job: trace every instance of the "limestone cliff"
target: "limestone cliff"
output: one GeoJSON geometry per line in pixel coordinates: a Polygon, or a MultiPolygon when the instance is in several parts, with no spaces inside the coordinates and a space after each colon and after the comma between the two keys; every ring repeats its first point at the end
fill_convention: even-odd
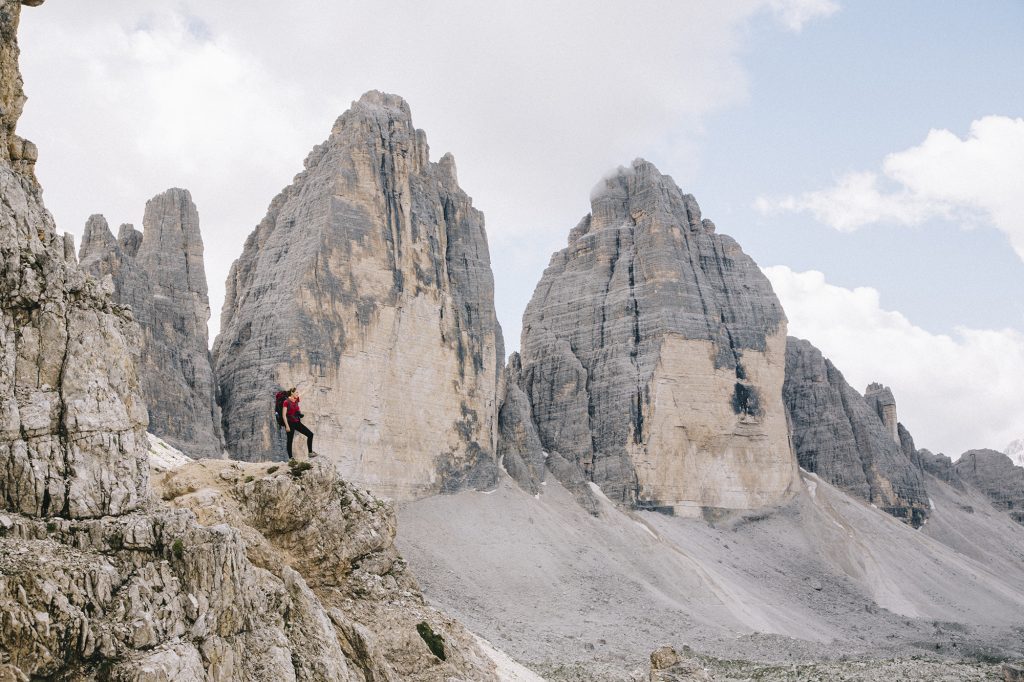
{"type": "Polygon", "coordinates": [[[130,307],[143,332],[138,363],[143,398],[148,408],[149,430],[194,457],[220,457],[223,451],[220,413],[216,400],[207,326],[210,310],[198,213],[188,191],[173,188],[147,201],[141,234],[130,225],[122,225],[115,241],[103,216],[94,214],[87,223],[79,256],[82,267],[99,278],[110,274],[114,284],[114,301],[130,307]]]}
{"type": "Polygon", "coordinates": [[[0,253],[0,335],[0,492],[4,509],[32,516],[86,518],[130,512],[141,504],[148,479],[144,452],[146,415],[130,350],[137,342],[138,331],[127,316],[112,303],[97,281],[86,276],[78,267],[64,237],[57,235],[52,217],[42,204],[41,190],[33,175],[34,154],[24,152],[35,147],[13,132],[25,99],[17,66],[18,48],[16,40],[20,3],[7,0],[0,12],[0,105],[2,112],[0,155],[0,253]]]}
{"type": "Polygon", "coordinates": [[[233,469],[238,463],[214,462],[215,482],[187,473],[164,476],[166,504],[154,499],[149,486],[146,417],[131,349],[139,347],[140,330],[126,309],[111,301],[112,286],[102,286],[77,265],[70,243],[57,235],[26,157],[11,154],[14,126],[23,98],[18,70],[16,33],[21,7],[15,0],[0,0],[0,102],[3,118],[0,157],[0,457],[0,680],[132,680],[136,682],[277,682],[281,680],[340,682],[470,679],[495,680],[494,667],[473,638],[456,623],[427,607],[393,547],[394,515],[384,503],[343,483],[331,465],[277,472],[233,469]],[[428,627],[446,643],[431,650],[419,629],[428,627]]]}
{"type": "Polygon", "coordinates": [[[504,351],[493,303],[493,284],[483,218],[459,186],[452,156],[430,162],[425,134],[413,126],[409,107],[400,97],[369,91],[337,120],[328,139],[308,155],[303,172],[271,202],[268,214],[246,241],[242,256],[232,266],[214,355],[229,452],[237,459],[284,458],[284,445],[273,424],[272,395],[277,386],[299,386],[306,422],[316,434],[317,449],[337,462],[347,477],[392,497],[405,498],[468,486],[490,486],[495,481],[496,392],[504,351]]]}
{"type": "Polygon", "coordinates": [[[841,373],[810,342],[790,337],[786,347],[786,374],[783,395],[791,422],[793,444],[801,467],[815,473],[836,486],[876,505],[916,526],[922,523],[928,512],[928,501],[920,466],[915,460],[913,439],[896,419],[896,403],[890,390],[880,384],[871,384],[863,397],[847,383],[841,373]]]}
{"type": "Polygon", "coordinates": [[[592,211],[570,232],[568,248],[554,254],[526,310],[523,323],[519,388],[529,400],[539,440],[545,451],[563,456],[618,502],[696,515],[707,509],[747,509],[780,503],[796,488],[797,472],[781,398],[785,353],[786,318],[766,278],[732,238],[716,234],[713,222],[701,219],[698,203],[648,162],[639,160],[603,181],[592,193],[592,211]]]}
{"type": "Polygon", "coordinates": [[[997,509],[1006,510],[1014,520],[1024,524],[1024,468],[1015,465],[1008,455],[989,449],[979,449],[966,452],[953,464],[953,470],[956,476],[985,493],[997,509]]]}

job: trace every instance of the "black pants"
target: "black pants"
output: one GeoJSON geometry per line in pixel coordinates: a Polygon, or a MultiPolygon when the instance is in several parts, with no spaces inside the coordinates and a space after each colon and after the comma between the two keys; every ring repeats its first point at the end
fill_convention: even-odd
{"type": "Polygon", "coordinates": [[[301,422],[289,423],[290,429],[287,433],[287,448],[288,458],[292,459],[292,444],[295,433],[299,432],[307,437],[308,453],[313,453],[313,440],[314,434],[304,425],[301,422]]]}

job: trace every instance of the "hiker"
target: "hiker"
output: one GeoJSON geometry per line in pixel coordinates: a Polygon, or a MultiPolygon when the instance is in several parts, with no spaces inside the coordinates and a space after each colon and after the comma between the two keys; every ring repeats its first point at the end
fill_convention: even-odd
{"type": "Polygon", "coordinates": [[[309,457],[317,456],[313,449],[313,440],[314,434],[300,421],[303,416],[299,406],[300,399],[296,387],[287,390],[287,396],[281,404],[281,412],[280,416],[287,433],[287,452],[289,460],[292,459],[292,445],[294,434],[298,432],[306,436],[309,457]]]}

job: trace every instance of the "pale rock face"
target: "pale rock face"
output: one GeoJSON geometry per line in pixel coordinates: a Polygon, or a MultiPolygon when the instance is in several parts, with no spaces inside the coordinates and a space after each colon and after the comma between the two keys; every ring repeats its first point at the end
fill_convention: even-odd
{"type": "Polygon", "coordinates": [[[956,476],[985,493],[996,508],[1006,510],[1014,520],[1024,524],[1024,468],[1015,465],[1008,455],[989,449],[979,449],[966,452],[953,464],[953,470],[956,476]]]}
{"type": "MultiPolygon", "coordinates": [[[[268,682],[350,682],[414,680],[495,680],[493,663],[459,624],[427,606],[393,546],[394,512],[384,503],[342,482],[332,464],[294,471],[220,461],[190,463],[181,456],[161,458],[161,504],[148,484],[146,417],[131,349],[139,347],[139,329],[125,309],[112,303],[113,276],[102,285],[78,267],[65,239],[57,236],[30,169],[0,152],[0,480],[0,679],[268,682]],[[450,643],[451,656],[442,665],[416,631],[416,618],[426,621],[450,643]]],[[[0,0],[0,93],[4,133],[9,141],[22,99],[15,36],[21,6],[13,0],[0,0]]],[[[142,253],[145,244],[128,238],[122,251],[132,258],[142,253]]]]}
{"type": "Polygon", "coordinates": [[[220,412],[215,395],[216,389],[210,355],[207,324],[210,312],[198,212],[187,190],[170,189],[146,202],[142,234],[129,225],[122,225],[116,240],[102,215],[91,216],[86,226],[79,256],[81,266],[99,279],[110,274],[114,287],[114,301],[130,308],[143,333],[137,361],[143,396],[148,408],[150,431],[194,457],[221,457],[223,450],[220,412]]]}
{"type": "Polygon", "coordinates": [[[284,459],[283,435],[276,432],[271,409],[276,388],[299,387],[305,423],[316,433],[315,448],[338,464],[346,477],[396,499],[493,484],[495,480],[496,396],[504,350],[493,306],[493,284],[483,218],[458,185],[451,155],[430,163],[424,132],[414,129],[408,105],[398,97],[370,91],[337,120],[328,140],[314,149],[305,161],[306,170],[272,202],[267,216],[253,232],[229,276],[221,330],[213,349],[229,450],[235,459],[284,459]]]}
{"type": "Polygon", "coordinates": [[[708,509],[749,509],[781,503],[797,489],[797,466],[788,441],[781,392],[784,372],[785,316],[766,278],[730,237],[715,234],[712,222],[701,219],[697,202],[645,161],[639,160],[606,180],[593,192],[592,210],[570,234],[568,247],[553,256],[524,315],[519,388],[528,398],[542,448],[573,462],[614,501],[695,516],[708,509]]]}
{"type": "Polygon", "coordinates": [[[927,466],[938,469],[940,463],[930,455],[918,455],[909,433],[896,420],[896,404],[890,390],[877,383],[869,386],[868,395],[863,397],[846,382],[842,374],[810,342],[790,337],[786,347],[786,374],[783,394],[791,423],[793,443],[800,466],[849,493],[868,501],[917,527],[927,517],[929,505],[920,467],[927,466]]]}
{"type": "Polygon", "coordinates": [[[0,257],[0,495],[4,509],[29,515],[84,518],[123,513],[137,508],[144,498],[148,473],[145,461],[146,414],[130,349],[137,344],[138,330],[129,317],[112,305],[99,283],[83,274],[67,251],[65,238],[57,235],[52,217],[42,205],[41,190],[24,156],[16,155],[14,127],[24,101],[17,65],[16,33],[20,10],[18,2],[5,1],[0,22],[0,87],[5,143],[0,145],[0,257]]]}

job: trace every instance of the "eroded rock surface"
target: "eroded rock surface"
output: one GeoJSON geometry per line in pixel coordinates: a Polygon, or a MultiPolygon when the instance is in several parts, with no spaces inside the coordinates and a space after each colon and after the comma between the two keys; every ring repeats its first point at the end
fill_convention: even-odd
{"type": "Polygon", "coordinates": [[[79,270],[63,236],[58,236],[51,216],[43,206],[40,188],[32,172],[34,160],[25,151],[30,144],[15,135],[14,128],[25,99],[17,66],[16,32],[21,9],[19,3],[7,0],[0,11],[0,107],[3,111],[0,132],[0,264],[0,481],[3,509],[32,516],[91,517],[130,512],[142,503],[148,474],[144,456],[146,416],[130,351],[139,333],[128,317],[109,300],[99,283],[79,270]]]}
{"type": "Polygon", "coordinates": [[[172,188],[147,201],[141,234],[130,225],[122,225],[116,240],[102,215],[93,215],[87,223],[79,256],[82,267],[99,278],[110,275],[114,285],[114,301],[130,307],[142,333],[138,366],[143,397],[148,408],[149,430],[194,457],[221,457],[223,450],[220,412],[216,402],[207,324],[210,311],[198,212],[187,190],[172,188]]]}
{"type": "MultiPolygon", "coordinates": [[[[494,666],[460,625],[426,607],[393,547],[394,515],[385,504],[344,484],[331,464],[304,470],[239,472],[231,462],[215,461],[215,481],[184,473],[162,474],[167,503],[156,500],[149,485],[146,420],[132,349],[139,346],[140,330],[126,309],[112,302],[113,278],[104,286],[79,267],[69,241],[57,236],[29,164],[9,151],[23,98],[17,67],[16,31],[21,6],[13,0],[0,4],[0,94],[5,142],[0,148],[0,349],[0,680],[84,680],[278,682],[282,680],[348,682],[415,680],[494,680],[494,666]],[[440,661],[416,631],[417,617],[446,639],[446,661],[440,661]]],[[[135,258],[127,239],[122,250],[135,258]]],[[[166,456],[160,466],[174,466],[166,456]]]]}
{"type": "Polygon", "coordinates": [[[272,201],[268,214],[250,236],[229,277],[220,333],[214,349],[228,448],[237,459],[284,458],[284,446],[272,423],[272,395],[277,386],[299,386],[306,421],[316,434],[317,449],[335,460],[348,478],[393,497],[403,498],[467,487],[489,487],[495,482],[496,394],[504,350],[493,306],[493,284],[483,217],[459,187],[451,155],[430,163],[425,134],[413,127],[408,105],[398,96],[369,91],[336,121],[329,138],[311,152],[295,181],[272,201]]]}
{"type": "Polygon", "coordinates": [[[796,462],[788,442],[786,418],[781,399],[785,354],[785,315],[766,278],[732,238],[715,234],[714,224],[702,218],[696,202],[647,161],[638,160],[601,183],[593,192],[591,212],[570,232],[568,248],[554,254],[524,314],[519,388],[528,399],[542,448],[575,464],[614,501],[696,515],[709,508],[748,509],[775,504],[786,498],[796,487],[796,462]]]}
{"type": "Polygon", "coordinates": [[[792,441],[801,467],[817,474],[834,485],[875,505],[916,526],[922,523],[928,512],[928,500],[920,470],[912,455],[914,445],[909,433],[897,423],[895,401],[890,390],[878,384],[869,385],[868,397],[863,397],[846,382],[840,371],[809,342],[791,337],[787,341],[785,383],[783,394],[792,425],[792,441]]]}
{"type": "Polygon", "coordinates": [[[1024,468],[1015,465],[1007,455],[990,449],[979,449],[965,452],[953,465],[955,475],[985,493],[996,508],[1008,511],[1011,517],[1024,524],[1024,468]]]}

